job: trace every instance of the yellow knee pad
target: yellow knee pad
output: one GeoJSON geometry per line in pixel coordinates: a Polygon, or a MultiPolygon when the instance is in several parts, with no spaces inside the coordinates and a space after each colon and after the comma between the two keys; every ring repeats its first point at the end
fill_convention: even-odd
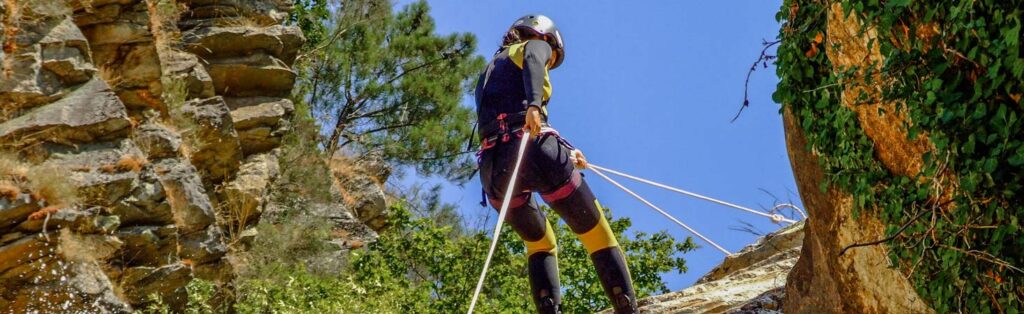
{"type": "MultiPolygon", "coordinates": [[[[598,214],[600,215],[598,224],[586,232],[578,235],[581,241],[587,250],[589,255],[604,248],[619,246],[617,240],[606,219],[603,214],[598,214]]],[[[601,207],[595,199],[595,204],[599,210],[601,207]]]]}
{"type": "Polygon", "coordinates": [[[534,241],[524,241],[527,249],[527,256],[540,252],[548,252],[555,256],[557,252],[556,237],[550,222],[545,221],[545,234],[541,239],[534,241]]]}

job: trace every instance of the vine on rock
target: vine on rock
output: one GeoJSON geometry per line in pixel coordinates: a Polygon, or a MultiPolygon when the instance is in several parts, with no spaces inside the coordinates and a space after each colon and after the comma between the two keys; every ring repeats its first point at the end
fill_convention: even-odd
{"type": "Polygon", "coordinates": [[[827,183],[853,196],[856,211],[871,211],[888,226],[885,239],[893,262],[937,312],[1020,313],[1024,307],[1024,232],[1019,225],[1024,209],[1024,128],[1022,124],[1024,84],[1024,61],[1020,45],[1024,0],[931,1],[887,0],[856,0],[842,2],[843,14],[862,20],[861,33],[876,33],[866,50],[878,49],[884,61],[836,70],[825,49],[845,49],[827,40],[830,1],[786,0],[775,18],[784,22],[777,54],[779,85],[772,99],[792,110],[828,177],[827,183]],[[922,165],[916,174],[896,174],[880,162],[874,141],[866,134],[855,107],[875,103],[894,103],[897,112],[904,116],[907,141],[927,140],[929,149],[917,160],[922,165]],[[841,94],[858,86],[878,92],[860,93],[855,101],[842,105],[841,94]]]}

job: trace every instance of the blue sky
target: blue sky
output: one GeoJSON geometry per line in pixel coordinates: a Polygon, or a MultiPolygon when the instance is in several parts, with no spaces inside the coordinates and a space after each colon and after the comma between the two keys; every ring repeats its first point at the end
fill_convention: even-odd
{"type": "MultiPolygon", "coordinates": [[[[554,93],[549,106],[550,122],[594,163],[755,209],[773,204],[774,199],[761,188],[786,201],[800,202],[786,151],[779,107],[770,98],[778,80],[773,67],[757,69],[750,81],[750,106],[736,122],[729,123],[743,101],[743,85],[747,71],[762,49],[762,40],[774,40],[780,25],[773,19],[782,1],[429,1],[439,34],[469,32],[477,35],[480,54],[489,60],[503,33],[516,18],[533,12],[550,16],[560,28],[566,45],[566,58],[562,66],[550,73],[554,93]]],[[[767,219],[622,179],[629,187],[734,253],[755,240],[757,236],[729,229],[748,222],[765,233],[779,228],[767,219]]],[[[616,217],[628,216],[634,223],[633,229],[648,232],[667,230],[680,241],[690,234],[592,173],[586,177],[603,205],[612,208],[616,217]]],[[[470,221],[486,219],[486,228],[491,229],[496,215],[494,209],[480,207],[480,184],[474,180],[462,187],[445,184],[442,199],[457,204],[470,221]]],[[[666,273],[663,277],[672,291],[685,288],[723,260],[724,254],[694,238],[704,247],[685,255],[690,269],[687,274],[666,273]]],[[[420,178],[405,178],[407,184],[420,178]]],[[[474,106],[468,96],[465,105],[474,106]]]]}

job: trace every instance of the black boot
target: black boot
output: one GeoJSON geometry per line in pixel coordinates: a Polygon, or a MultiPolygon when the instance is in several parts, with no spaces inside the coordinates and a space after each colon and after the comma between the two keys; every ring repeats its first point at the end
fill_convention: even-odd
{"type": "Polygon", "coordinates": [[[625,259],[619,247],[611,247],[596,251],[589,256],[593,262],[599,278],[608,298],[612,303],[615,314],[623,314],[638,313],[635,296],[625,259]]]}
{"type": "Polygon", "coordinates": [[[612,300],[614,312],[618,314],[625,313],[638,313],[638,311],[635,297],[632,292],[626,292],[620,287],[614,287],[612,300]]]}
{"type": "Polygon", "coordinates": [[[536,305],[537,305],[538,313],[543,314],[561,314],[560,310],[559,305],[553,298],[549,296],[550,297],[541,297],[536,305]]]}
{"type": "Polygon", "coordinates": [[[560,288],[558,275],[557,260],[553,254],[546,252],[539,252],[533,254],[528,257],[528,271],[531,290],[535,304],[539,313],[546,314],[560,314],[560,288]]]}

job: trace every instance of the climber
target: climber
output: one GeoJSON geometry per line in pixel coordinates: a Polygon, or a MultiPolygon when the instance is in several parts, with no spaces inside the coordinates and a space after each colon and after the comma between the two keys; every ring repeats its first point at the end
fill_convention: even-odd
{"type": "Polygon", "coordinates": [[[564,59],[564,47],[560,33],[551,19],[543,15],[531,14],[516,20],[504,36],[501,46],[478,80],[475,92],[478,120],[480,124],[481,147],[479,152],[480,178],[486,195],[493,207],[500,208],[517,156],[516,142],[524,136],[530,139],[515,186],[517,190],[510,201],[506,221],[526,243],[529,279],[534,303],[540,313],[558,313],[561,298],[556,257],[556,242],[553,228],[540,210],[532,194],[537,191],[543,200],[555,210],[584,244],[616,313],[636,313],[636,299],[625,257],[601,210],[598,202],[578,170],[587,166],[583,153],[574,148],[547,124],[547,104],[552,92],[547,70],[557,68],[564,59]]]}

